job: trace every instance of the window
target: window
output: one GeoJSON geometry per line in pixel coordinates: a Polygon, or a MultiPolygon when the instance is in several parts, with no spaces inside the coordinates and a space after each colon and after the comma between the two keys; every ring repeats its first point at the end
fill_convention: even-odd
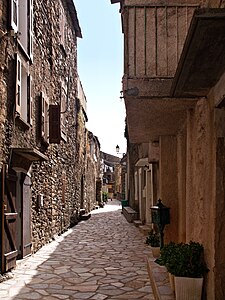
{"type": "Polygon", "coordinates": [[[33,0],[11,0],[11,25],[12,31],[13,29],[15,33],[19,33],[18,36],[18,40],[24,51],[29,55],[30,59],[34,58],[33,57],[33,0]]]}
{"type": "Polygon", "coordinates": [[[66,134],[67,116],[67,112],[68,106],[67,108],[68,103],[67,103],[68,101],[67,96],[68,98],[67,92],[67,88],[66,81],[62,81],[61,86],[61,136],[65,141],[66,139],[66,134]]]}
{"type": "Polygon", "coordinates": [[[29,74],[29,70],[26,63],[17,55],[16,60],[16,111],[17,113],[24,122],[29,124],[32,125],[32,116],[33,110],[32,103],[32,78],[29,74]]]}
{"type": "Polygon", "coordinates": [[[12,29],[16,32],[18,31],[18,10],[19,12],[18,7],[18,0],[11,0],[11,25],[12,29]]]}
{"type": "Polygon", "coordinates": [[[60,4],[59,14],[59,18],[60,34],[60,43],[63,47],[65,51],[65,49],[67,41],[67,25],[65,11],[62,4],[60,4]]]}
{"type": "Polygon", "coordinates": [[[41,136],[44,142],[48,142],[49,138],[49,128],[48,115],[48,111],[49,103],[48,99],[44,93],[42,91],[40,99],[41,105],[41,136]]]}

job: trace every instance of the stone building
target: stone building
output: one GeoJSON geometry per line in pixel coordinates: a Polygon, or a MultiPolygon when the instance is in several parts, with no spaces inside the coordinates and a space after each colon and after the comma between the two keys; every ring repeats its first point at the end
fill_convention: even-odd
{"type": "Polygon", "coordinates": [[[98,185],[99,179],[101,183],[100,164],[100,145],[99,141],[97,137],[93,135],[93,133],[89,131],[88,133],[87,152],[87,157],[85,167],[86,165],[86,173],[85,171],[86,176],[85,180],[86,186],[86,200],[83,207],[87,211],[93,210],[98,202],[102,199],[98,197],[101,191],[101,185],[102,184],[98,185]]]}
{"type": "Polygon", "coordinates": [[[77,38],[82,37],[75,7],[72,0],[48,0],[44,1],[36,0],[2,0],[0,4],[0,110],[0,157],[1,179],[1,226],[0,271],[4,272],[14,267],[17,258],[22,258],[37,250],[76,222],[79,216],[79,211],[85,200],[89,210],[95,205],[95,198],[84,199],[85,178],[87,174],[86,162],[88,158],[86,151],[88,141],[88,135],[85,125],[87,119],[85,99],[77,73],[77,38]]]}
{"type": "Polygon", "coordinates": [[[225,173],[224,146],[225,129],[224,124],[224,116],[225,41],[224,37],[225,27],[225,2],[217,0],[138,0],[111,0],[111,3],[120,3],[120,10],[122,17],[122,28],[124,35],[124,61],[123,94],[126,106],[127,120],[127,135],[129,139],[128,156],[128,189],[130,206],[138,208],[142,222],[152,224],[149,209],[160,197],[164,204],[170,208],[171,216],[170,225],[166,226],[165,235],[166,241],[185,242],[192,240],[203,244],[205,256],[209,271],[205,280],[204,299],[214,299],[221,300],[225,298],[225,289],[223,283],[225,276],[225,251],[225,207],[224,202],[225,192],[224,171],[225,173]]]}
{"type": "Polygon", "coordinates": [[[116,156],[102,152],[101,151],[101,156],[103,168],[103,191],[107,193],[108,197],[108,198],[112,199],[113,198],[120,198],[121,190],[121,173],[120,158],[116,156]]]}

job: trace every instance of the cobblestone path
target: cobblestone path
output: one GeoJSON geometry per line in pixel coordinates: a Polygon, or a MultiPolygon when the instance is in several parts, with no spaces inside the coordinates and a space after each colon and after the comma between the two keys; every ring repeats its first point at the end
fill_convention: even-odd
{"type": "Polygon", "coordinates": [[[110,299],[135,299],[146,299],[150,300],[154,299],[153,293],[149,281],[146,265],[146,257],[150,251],[144,243],[145,238],[135,226],[127,222],[121,213],[121,207],[117,201],[112,201],[103,208],[93,211],[91,218],[87,221],[81,222],[61,236],[55,241],[45,246],[35,254],[18,264],[17,268],[13,272],[13,278],[1,283],[0,284],[0,300],[9,300],[42,299],[47,300],[72,299],[76,300],[89,299],[101,300],[110,299]]]}

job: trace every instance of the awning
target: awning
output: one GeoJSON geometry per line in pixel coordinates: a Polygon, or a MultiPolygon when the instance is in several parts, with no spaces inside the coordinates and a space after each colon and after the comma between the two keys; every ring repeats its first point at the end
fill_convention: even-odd
{"type": "Polygon", "coordinates": [[[180,59],[172,86],[171,91],[171,97],[198,97],[207,96],[209,91],[218,81],[225,70],[225,9],[197,9],[192,20],[180,59]]]}
{"type": "Polygon", "coordinates": [[[22,172],[27,173],[33,161],[47,161],[48,159],[49,158],[39,151],[33,148],[11,148],[12,151],[11,166],[16,172],[22,172]]]}
{"type": "Polygon", "coordinates": [[[48,159],[48,157],[41,152],[33,148],[11,148],[13,153],[14,153],[30,161],[47,161],[48,159]]]}
{"type": "Polygon", "coordinates": [[[143,167],[147,165],[148,165],[148,158],[141,158],[136,162],[135,166],[139,167],[143,167]]]}

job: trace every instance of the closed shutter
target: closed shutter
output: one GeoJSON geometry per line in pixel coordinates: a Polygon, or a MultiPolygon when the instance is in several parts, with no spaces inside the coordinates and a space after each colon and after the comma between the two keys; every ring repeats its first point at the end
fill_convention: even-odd
{"type": "Polygon", "coordinates": [[[21,95],[21,91],[22,85],[21,86],[22,77],[21,79],[22,74],[21,69],[22,71],[21,60],[17,54],[16,56],[16,93],[15,97],[16,101],[16,110],[21,116],[22,106],[21,100],[22,102],[21,95]]]}
{"type": "Polygon", "coordinates": [[[32,120],[33,114],[33,106],[32,89],[32,77],[30,74],[27,78],[27,121],[31,126],[33,122],[32,120]]]}
{"type": "Polygon", "coordinates": [[[3,165],[1,175],[1,202],[2,200],[1,212],[1,270],[2,273],[6,272],[16,266],[16,262],[17,254],[18,254],[16,241],[18,225],[17,227],[17,215],[18,215],[15,202],[16,198],[16,186],[17,180],[16,173],[11,170],[7,176],[6,171],[6,167],[7,166],[3,165]]]}
{"type": "Polygon", "coordinates": [[[41,103],[41,135],[44,139],[45,135],[45,98],[43,93],[41,93],[40,101],[41,103]]]}
{"type": "Polygon", "coordinates": [[[49,105],[49,142],[52,143],[60,144],[61,136],[61,128],[60,109],[60,105],[49,105]]]}
{"type": "Polygon", "coordinates": [[[29,0],[29,46],[28,44],[29,49],[28,50],[31,61],[33,61],[33,0],[29,0]]]}

